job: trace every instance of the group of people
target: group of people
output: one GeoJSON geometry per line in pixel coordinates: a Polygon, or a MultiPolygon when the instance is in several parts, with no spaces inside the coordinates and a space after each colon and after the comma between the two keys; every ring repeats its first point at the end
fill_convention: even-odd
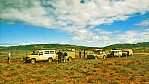
{"type": "Polygon", "coordinates": [[[62,63],[62,62],[66,63],[67,59],[66,58],[67,54],[66,50],[63,54],[59,49],[59,52],[57,52],[58,58],[58,63],[62,63]]]}

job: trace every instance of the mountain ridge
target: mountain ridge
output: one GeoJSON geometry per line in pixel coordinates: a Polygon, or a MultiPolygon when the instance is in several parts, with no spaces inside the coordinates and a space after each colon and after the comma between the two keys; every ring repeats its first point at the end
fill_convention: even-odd
{"type": "Polygon", "coordinates": [[[32,50],[47,49],[71,49],[86,50],[94,49],[98,48],[109,49],[115,48],[120,49],[127,48],[136,49],[145,50],[145,52],[149,52],[149,42],[139,42],[141,43],[131,44],[127,44],[129,43],[123,44],[115,44],[103,47],[94,47],[80,46],[76,45],[64,44],[37,44],[25,45],[11,46],[0,46],[0,50],[32,50]]]}

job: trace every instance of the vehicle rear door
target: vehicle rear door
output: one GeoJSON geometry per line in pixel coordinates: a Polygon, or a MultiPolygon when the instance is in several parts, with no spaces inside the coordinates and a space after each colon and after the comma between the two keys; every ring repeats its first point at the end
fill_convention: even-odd
{"type": "Polygon", "coordinates": [[[119,56],[119,51],[114,51],[114,56],[119,56]]]}
{"type": "Polygon", "coordinates": [[[122,51],[118,51],[120,50],[114,52],[114,56],[122,56],[122,51]]]}
{"type": "Polygon", "coordinates": [[[48,59],[50,55],[50,51],[49,50],[45,50],[44,53],[43,60],[47,60],[48,59]]]}
{"type": "Polygon", "coordinates": [[[51,58],[56,59],[56,57],[55,50],[50,50],[50,51],[49,57],[53,57],[51,58]]]}

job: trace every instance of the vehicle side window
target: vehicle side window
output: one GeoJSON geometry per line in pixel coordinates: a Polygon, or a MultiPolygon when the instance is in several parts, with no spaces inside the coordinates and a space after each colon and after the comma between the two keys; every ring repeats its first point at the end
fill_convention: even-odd
{"type": "Polygon", "coordinates": [[[50,54],[54,54],[54,51],[50,51],[50,54]]]}
{"type": "Polygon", "coordinates": [[[116,54],[117,54],[117,51],[113,52],[116,54]]]}
{"type": "Polygon", "coordinates": [[[39,55],[43,55],[43,52],[39,52],[39,55]]]}
{"type": "Polygon", "coordinates": [[[49,51],[45,51],[44,54],[49,54],[49,51]]]}

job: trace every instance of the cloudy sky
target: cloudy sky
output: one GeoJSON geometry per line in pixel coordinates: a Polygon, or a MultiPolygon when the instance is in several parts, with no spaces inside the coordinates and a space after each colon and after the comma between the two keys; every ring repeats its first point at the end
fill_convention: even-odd
{"type": "Polygon", "coordinates": [[[87,46],[96,46],[100,47],[120,43],[132,43],[145,42],[149,42],[149,0],[0,0],[0,44],[16,44],[20,45],[29,44],[54,43],[71,44],[87,46]]]}

